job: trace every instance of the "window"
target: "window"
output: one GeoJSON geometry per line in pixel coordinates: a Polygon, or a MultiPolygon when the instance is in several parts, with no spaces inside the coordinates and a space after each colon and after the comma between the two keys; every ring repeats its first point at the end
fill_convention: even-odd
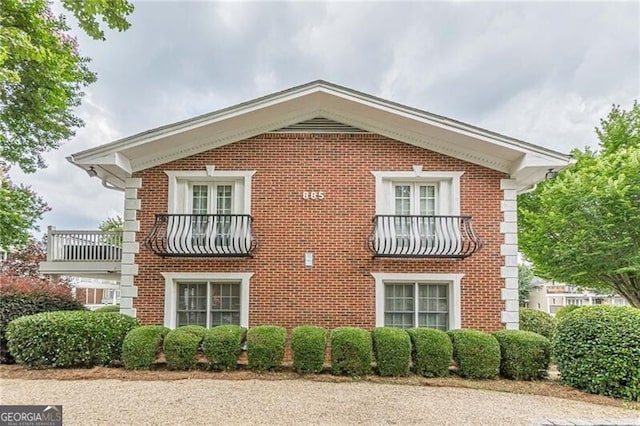
{"type": "Polygon", "coordinates": [[[178,282],[177,321],[176,326],[191,325],[200,325],[208,328],[225,324],[240,324],[240,283],[204,282],[178,282]]]}
{"type": "Polygon", "coordinates": [[[164,326],[171,328],[186,325],[195,324],[210,327],[225,324],[236,324],[248,328],[249,316],[249,285],[253,272],[228,273],[206,272],[162,272],[165,279],[165,317],[164,326]]]}
{"type": "Polygon", "coordinates": [[[410,172],[398,171],[372,171],[376,181],[376,215],[460,215],[460,179],[464,172],[432,172],[414,171],[410,172]]]}
{"type": "Polygon", "coordinates": [[[376,282],[376,327],[387,326],[403,328],[424,327],[446,330],[460,328],[460,284],[463,274],[371,273],[376,282]]]}
{"type": "Polygon", "coordinates": [[[404,328],[421,327],[433,328],[445,331],[449,329],[449,309],[448,284],[395,283],[385,283],[385,301],[384,326],[404,328]]]}
{"type": "Polygon", "coordinates": [[[234,208],[233,189],[234,185],[231,183],[196,183],[190,185],[191,203],[190,213],[194,215],[191,222],[191,241],[194,246],[207,246],[211,240],[215,246],[228,246],[232,235],[232,222],[236,222],[231,215],[235,213],[234,208]]]}
{"type": "Polygon", "coordinates": [[[432,216],[436,215],[436,184],[401,183],[393,185],[394,193],[394,204],[395,208],[394,215],[397,215],[394,219],[395,235],[398,240],[404,240],[406,245],[412,236],[419,236],[422,240],[433,239],[435,235],[435,218],[426,216],[432,216]]]}

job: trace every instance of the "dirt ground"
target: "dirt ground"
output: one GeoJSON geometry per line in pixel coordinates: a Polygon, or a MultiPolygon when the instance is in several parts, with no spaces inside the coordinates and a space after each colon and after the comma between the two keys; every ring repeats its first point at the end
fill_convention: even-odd
{"type": "Polygon", "coordinates": [[[326,382],[351,382],[355,380],[370,382],[414,386],[444,387],[478,389],[519,394],[525,394],[555,397],[601,405],[640,410],[640,403],[627,401],[598,395],[588,394],[562,384],[556,378],[540,381],[484,380],[468,380],[453,376],[444,378],[426,378],[415,376],[396,378],[387,378],[376,376],[369,376],[358,378],[332,376],[331,374],[300,375],[286,368],[276,372],[254,372],[241,367],[238,371],[219,372],[200,370],[182,372],[178,371],[169,371],[161,367],[147,371],[133,371],[118,367],[98,367],[83,369],[28,369],[15,365],[0,365],[0,379],[53,380],[94,380],[107,379],[123,381],[166,381],[191,379],[214,380],[266,380],[271,381],[298,380],[302,377],[307,381],[326,382]]]}

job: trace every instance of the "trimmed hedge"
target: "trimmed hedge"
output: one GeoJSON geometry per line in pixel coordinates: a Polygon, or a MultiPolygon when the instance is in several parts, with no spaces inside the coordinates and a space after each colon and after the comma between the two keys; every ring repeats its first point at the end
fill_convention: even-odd
{"type": "Polygon", "coordinates": [[[85,307],[80,303],[69,296],[50,291],[46,283],[42,283],[40,287],[34,286],[35,291],[31,292],[24,286],[15,288],[8,284],[4,285],[0,289],[0,363],[6,364],[13,363],[14,359],[9,352],[8,345],[5,335],[8,324],[13,320],[18,318],[43,312],[64,311],[86,311],[85,307]]]}
{"type": "Polygon", "coordinates": [[[194,325],[190,325],[177,328],[171,331],[165,336],[163,345],[165,360],[169,369],[176,370],[187,370],[194,369],[197,365],[197,356],[200,345],[207,331],[205,327],[194,325]]]}
{"type": "Polygon", "coordinates": [[[501,330],[493,333],[500,346],[501,356],[500,372],[502,376],[508,379],[519,380],[536,380],[546,378],[549,366],[551,353],[551,345],[549,340],[545,337],[536,333],[526,331],[514,330],[501,330]]]}
{"type": "Polygon", "coordinates": [[[569,313],[574,311],[580,308],[580,306],[574,305],[567,305],[562,307],[557,311],[555,315],[555,319],[556,323],[564,317],[569,313]]]}
{"type": "Polygon", "coordinates": [[[208,330],[205,335],[202,344],[202,348],[210,369],[219,370],[235,370],[237,367],[237,360],[242,350],[242,344],[246,336],[246,328],[236,325],[221,325],[208,330]]]}
{"type": "Polygon", "coordinates": [[[447,331],[453,343],[453,358],[457,366],[457,374],[463,377],[474,379],[491,379],[497,377],[500,370],[501,358],[500,345],[494,336],[476,330],[464,329],[447,331]]]}
{"type": "Polygon", "coordinates": [[[125,368],[130,369],[150,369],[156,360],[162,350],[164,337],[169,333],[170,329],[159,325],[150,325],[136,328],[130,331],[126,336],[123,342],[122,351],[122,358],[125,368]]]}
{"type": "Polygon", "coordinates": [[[93,312],[114,312],[119,313],[120,311],[120,306],[118,305],[105,305],[94,310],[93,312]]]}
{"type": "Polygon", "coordinates": [[[374,355],[375,355],[377,371],[380,376],[408,376],[411,360],[411,340],[408,334],[402,329],[391,327],[380,327],[374,329],[371,334],[374,355]]]}
{"type": "Polygon", "coordinates": [[[548,339],[552,339],[555,327],[555,321],[552,316],[545,312],[529,308],[525,308],[521,307],[519,310],[519,329],[523,331],[530,331],[542,335],[548,339]]]}
{"type": "Polygon", "coordinates": [[[349,327],[340,327],[332,330],[331,335],[331,365],[333,375],[363,376],[371,373],[372,343],[370,332],[361,328],[349,327]]]}
{"type": "Polygon", "coordinates": [[[97,365],[107,365],[116,360],[120,360],[123,341],[128,332],[139,325],[135,318],[115,313],[97,313],[86,311],[60,311],[58,312],[48,312],[22,317],[10,322],[7,328],[7,337],[8,347],[18,363],[31,367],[89,367],[97,365]]]}
{"type": "Polygon", "coordinates": [[[276,369],[281,367],[284,359],[285,346],[286,340],[286,332],[283,327],[267,325],[261,325],[249,329],[247,333],[247,353],[248,365],[250,369],[258,371],[263,371],[276,369]]]}
{"type": "Polygon", "coordinates": [[[291,337],[291,345],[293,361],[293,370],[301,374],[318,373],[322,371],[324,363],[328,331],[324,328],[315,326],[300,326],[293,329],[291,337]]]}
{"type": "Polygon", "coordinates": [[[425,328],[416,328],[407,330],[412,342],[412,369],[415,373],[425,377],[440,377],[449,375],[449,369],[453,355],[453,348],[451,340],[447,333],[440,330],[425,328]]]}
{"type": "Polygon", "coordinates": [[[559,321],[553,343],[554,354],[561,376],[562,382],[586,392],[624,398],[640,402],[640,309],[607,305],[584,306],[559,321]]]}

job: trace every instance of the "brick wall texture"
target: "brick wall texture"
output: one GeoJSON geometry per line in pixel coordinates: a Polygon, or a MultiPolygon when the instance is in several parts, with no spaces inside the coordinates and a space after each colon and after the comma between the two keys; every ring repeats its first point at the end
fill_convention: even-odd
{"type": "Polygon", "coordinates": [[[375,325],[375,285],[372,272],[465,273],[461,286],[462,327],[489,331],[504,328],[499,318],[504,306],[500,293],[505,281],[500,278],[502,236],[498,227],[502,219],[500,179],[507,178],[503,173],[374,134],[294,134],[268,133],[138,172],[133,176],[142,178],[142,188],[137,192],[142,205],[138,215],[141,227],[135,238],[140,243],[140,251],[136,258],[140,270],[133,283],[138,287],[138,296],[133,303],[142,324],[162,324],[164,320],[164,279],[160,272],[254,272],[250,285],[249,325],[274,324],[291,328],[305,323],[332,328],[339,326],[356,326],[372,329],[375,325]],[[430,259],[375,259],[367,248],[367,241],[372,229],[372,219],[375,214],[375,181],[371,171],[411,171],[413,165],[424,165],[424,171],[462,171],[460,213],[472,216],[474,229],[483,241],[483,249],[464,260],[430,259]],[[155,214],[167,213],[168,178],[164,170],[204,170],[206,164],[214,164],[216,170],[256,170],[252,183],[252,203],[253,229],[259,243],[252,258],[161,258],[141,244],[153,225],[155,214]],[[302,191],[324,191],[325,200],[303,200],[302,191]],[[314,268],[304,268],[303,259],[304,252],[314,252],[314,268]]]}

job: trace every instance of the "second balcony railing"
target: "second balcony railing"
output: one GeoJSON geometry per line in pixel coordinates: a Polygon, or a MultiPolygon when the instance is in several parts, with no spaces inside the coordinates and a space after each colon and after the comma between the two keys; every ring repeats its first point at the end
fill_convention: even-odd
{"type": "Polygon", "coordinates": [[[480,239],[473,230],[471,217],[461,216],[413,216],[379,215],[374,217],[374,228],[369,240],[369,247],[376,257],[404,257],[427,258],[465,258],[471,255],[481,248],[482,244],[480,239]]]}
{"type": "Polygon", "coordinates": [[[256,245],[251,226],[252,220],[251,215],[223,215],[219,214],[207,215],[181,214],[158,214],[155,223],[145,241],[145,246],[158,255],[176,257],[249,257],[256,245]]]}

